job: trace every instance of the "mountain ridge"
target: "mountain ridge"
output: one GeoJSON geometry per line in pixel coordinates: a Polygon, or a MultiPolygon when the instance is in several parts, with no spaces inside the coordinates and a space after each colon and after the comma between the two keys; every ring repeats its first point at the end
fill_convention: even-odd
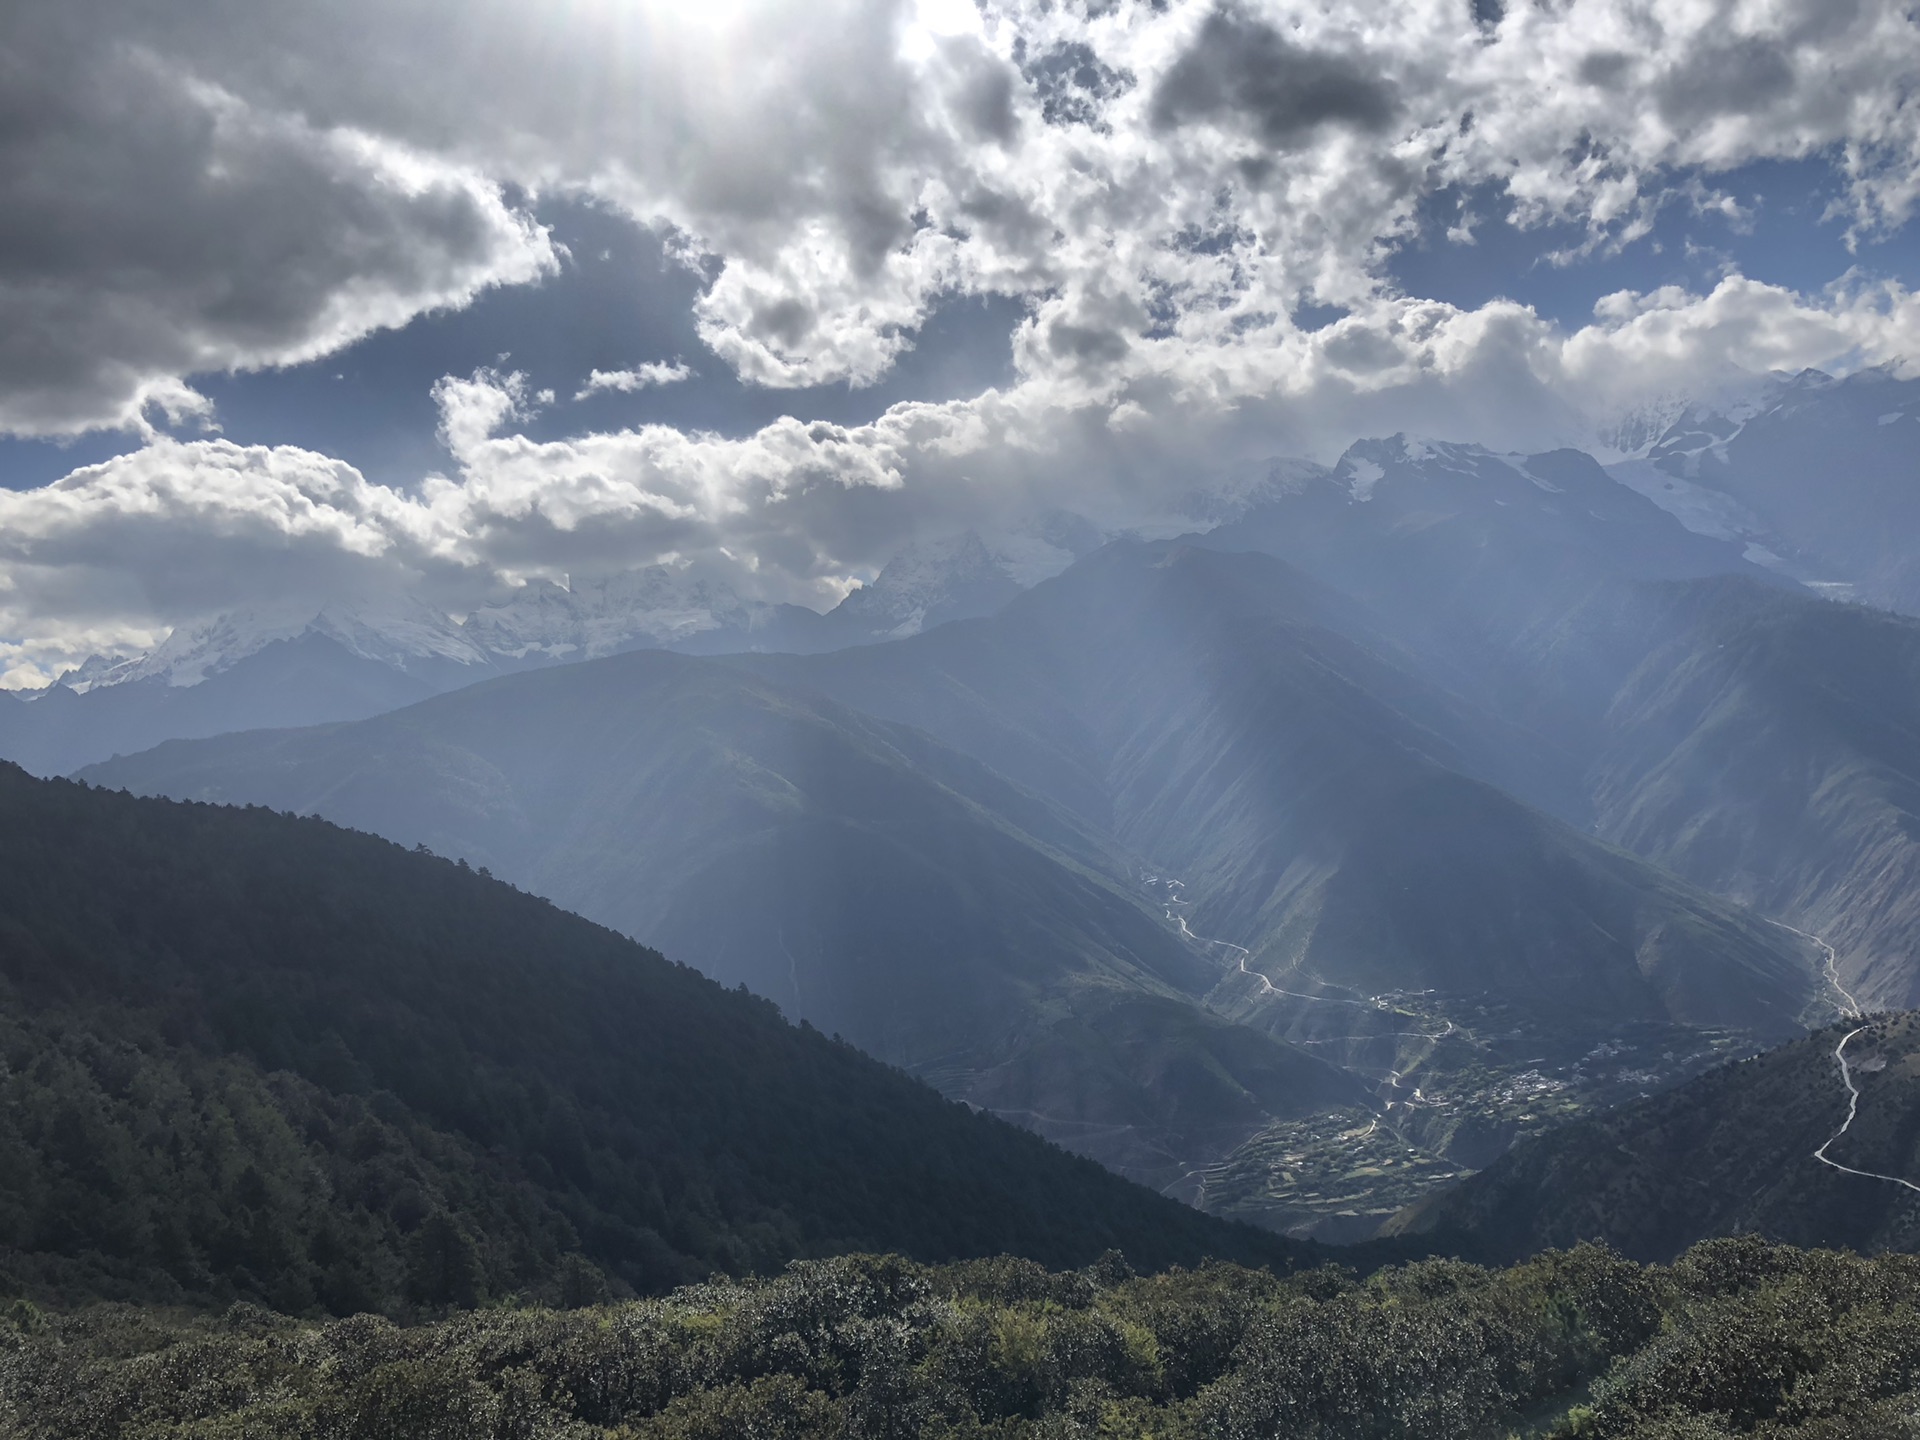
{"type": "MultiPolygon", "coordinates": [[[[1112,842],[932,739],[711,662],[661,652],[641,652],[493,681],[353,728],[237,737],[208,749],[176,741],[144,761],[169,768],[146,784],[198,799],[265,801],[463,856],[766,996],[890,1061],[939,1078],[951,1095],[1052,1117],[1055,1138],[1108,1134],[1101,1156],[1132,1174],[1179,1168],[1154,1139],[1155,1124],[1191,1131],[1181,1090],[1196,1084],[1249,1129],[1280,1096],[1261,1075],[1289,1073],[1299,1091],[1292,1103],[1367,1103],[1364,1089],[1335,1069],[1263,1035],[1226,1045],[1216,1020],[1183,1021],[1195,1063],[1168,1071],[1132,1031],[1127,1006],[1155,1000],[1169,1014],[1194,1007],[1218,974],[1112,878],[1124,863],[1112,842]],[[1067,1045],[1107,1082],[1067,1084],[1011,1107],[1005,1075],[1067,1045]],[[1249,1087],[1229,1077],[1247,1064],[1249,1087]]],[[[133,761],[89,770],[108,785],[132,781],[133,761]]]]}
{"type": "Polygon", "coordinates": [[[309,818],[125,796],[0,766],[0,1094],[0,1273],[43,1294],[257,1300],[288,1308],[411,1312],[559,1282],[568,1263],[641,1292],[848,1248],[891,1247],[949,1256],[1013,1249],[1083,1264],[1118,1244],[1151,1263],[1215,1253],[1285,1261],[1300,1251],[1273,1237],[1220,1224],[936,1095],[918,1083],[624,938],[462,866],[309,818]]]}

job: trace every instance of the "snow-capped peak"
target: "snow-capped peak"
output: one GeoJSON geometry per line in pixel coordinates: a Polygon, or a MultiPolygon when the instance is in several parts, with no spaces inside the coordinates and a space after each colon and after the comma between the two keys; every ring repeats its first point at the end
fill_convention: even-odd
{"type": "Polygon", "coordinates": [[[466,638],[449,617],[411,598],[397,595],[374,600],[291,601],[230,612],[174,629],[160,645],[144,656],[116,661],[94,657],[62,680],[73,689],[91,689],[142,681],[155,681],[176,687],[194,686],[273,644],[311,634],[326,636],[352,654],[407,671],[426,663],[485,665],[489,658],[466,638]]]}
{"type": "Polygon", "coordinates": [[[970,530],[954,536],[912,543],[894,555],[871,583],[855,589],[831,614],[837,623],[850,625],[875,638],[901,638],[960,615],[990,613],[1023,589],[1005,558],[989,549],[978,532],[970,530]]]}
{"type": "Polygon", "coordinates": [[[725,583],[698,579],[658,565],[599,577],[578,577],[567,588],[543,579],[531,580],[506,600],[474,610],[463,626],[466,637],[489,653],[510,659],[585,659],[647,645],[670,645],[721,628],[750,628],[758,610],[725,583]]]}
{"type": "Polygon", "coordinates": [[[1704,394],[1668,393],[1633,408],[1596,428],[1593,451],[1604,464],[1646,459],[1674,471],[1689,470],[1697,473],[1697,456],[1724,447],[1755,417],[1773,408],[1794,391],[1819,389],[1837,382],[1831,376],[1811,368],[1792,375],[1783,372],[1737,377],[1704,394]]]}
{"type": "Polygon", "coordinates": [[[96,653],[90,656],[81,664],[59,673],[54,683],[82,695],[91,689],[113,685],[125,676],[121,673],[139,664],[145,657],[141,654],[130,655],[122,654],[105,655],[96,653]]]}
{"type": "Polygon", "coordinates": [[[1641,404],[1596,427],[1597,457],[1606,463],[1644,458],[1695,404],[1691,396],[1674,391],[1641,404]]]}
{"type": "Polygon", "coordinates": [[[1023,590],[1058,574],[1106,538],[1085,518],[1057,511],[1022,529],[986,537],[973,530],[941,538],[914,542],[896,553],[871,583],[855,589],[829,616],[835,625],[848,627],[863,638],[903,638],[944,622],[992,614],[1023,590]]]}
{"type": "Polygon", "coordinates": [[[1391,436],[1366,439],[1356,442],[1343,453],[1330,475],[1334,483],[1345,488],[1352,499],[1363,504],[1372,498],[1377,486],[1390,475],[1407,475],[1425,479],[1444,471],[1470,476],[1482,474],[1489,464],[1512,468],[1507,462],[1481,446],[1462,445],[1398,433],[1391,436]]]}

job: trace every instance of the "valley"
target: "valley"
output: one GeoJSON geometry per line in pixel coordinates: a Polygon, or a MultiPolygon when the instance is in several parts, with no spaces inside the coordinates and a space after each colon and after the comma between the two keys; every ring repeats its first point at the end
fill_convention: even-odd
{"type": "Polygon", "coordinates": [[[594,0],[11,0],[0,8],[0,1440],[1920,1440],[1920,0],[594,0]]]}
{"type": "Polygon", "coordinates": [[[1920,1028],[1910,1012],[1848,1017],[1788,1045],[1709,1070],[1691,1081],[1524,1139],[1479,1175],[1409,1207],[1384,1227],[1388,1233],[1443,1235],[1487,1258],[1578,1238],[1602,1239],[1632,1257],[1672,1256],[1703,1234],[1755,1231],[1796,1243],[1839,1244],[1863,1250],[1910,1249],[1920,1238],[1915,1182],[1920,1179],[1920,1028]]]}
{"type": "MultiPolygon", "coordinates": [[[[1373,1237],[1400,1211],[1493,1162],[1513,1144],[1579,1117],[1670,1088],[1718,1064],[1753,1053],[1757,1044],[1749,1033],[1668,1026],[1581,1033],[1499,1028],[1514,1016],[1473,1009],[1472,997],[1458,997],[1447,1009],[1467,1018],[1440,1042],[1419,1031],[1315,1039],[1297,1027],[1294,1040],[1323,1055],[1336,1048],[1343,1068],[1377,1079],[1378,1113],[1326,1114],[1298,1122],[1277,1122],[1199,1173],[1180,1191],[1209,1212],[1262,1224],[1297,1237],[1347,1244],[1373,1237]]],[[[1405,997],[1380,997],[1382,1021],[1432,1021],[1435,1010],[1406,1008],[1405,997]]]]}
{"type": "MultiPolygon", "coordinates": [[[[1580,453],[1513,456],[1392,436],[1248,494],[1206,535],[1059,549],[1026,585],[978,538],[907,555],[846,613],[902,617],[843,643],[745,650],[702,621],[696,655],[622,648],[681,604],[664,573],[486,611],[435,653],[547,646],[517,672],[344,723],[178,740],[81,771],[106,787],[314,814],[463,860],[665,951],[990,1112],[1203,1210],[1319,1241],[1361,1241],[1531,1138],[1653,1095],[1920,983],[1898,951],[1917,931],[1900,876],[1920,873],[1906,818],[1920,812],[1920,628],[1901,617],[1815,599],[1712,528],[1700,534],[1580,453]]],[[[385,641],[343,609],[329,631],[371,658],[385,641]]]]}
{"type": "Polygon", "coordinates": [[[820,657],[688,657],[645,651],[503,678],[356,724],[177,743],[82,772],[108,787],[311,813],[469,861],[790,1007],[787,1012],[1152,1187],[1283,1228],[1361,1238],[1352,1217],[1286,1218],[1291,1193],[1325,1189],[1350,1167],[1264,1165],[1275,1131],[1365,1112],[1430,1161],[1419,1174],[1458,1174],[1562,1110],[1606,1102],[1620,1087],[1573,1071],[1606,1038],[1664,1026],[1638,1089],[1679,1079],[1708,1057],[1791,1035],[1820,992],[1816,947],[1589,838],[1480,778],[1536,763],[1534,742],[1491,748],[1501,724],[1429,679],[1348,604],[1270,557],[1165,544],[1112,546],[1020,597],[1001,615],[820,657]],[[1072,761],[1039,791],[992,766],[1037,744],[1072,761]],[[1569,1092],[1550,1110],[1509,1093],[1531,1073],[1569,1092]]]}
{"type": "Polygon", "coordinates": [[[1212,1213],[1250,1221],[1296,1237],[1343,1244],[1371,1238],[1398,1212],[1493,1161],[1515,1141],[1580,1116],[1667,1089],[1729,1059],[1753,1053],[1757,1040],[1746,1032],[1644,1024],[1604,1028],[1553,1028],[1480,995],[1443,996],[1434,990],[1363,995],[1293,973],[1291,990],[1246,967],[1249,950],[1196,935],[1187,924],[1183,882],[1148,874],[1141,883],[1188,942],[1230,964],[1209,1002],[1363,1078],[1372,1091],[1372,1106],[1273,1123],[1207,1165],[1186,1170],[1161,1189],[1212,1213]],[[1242,998],[1251,990],[1258,1006],[1249,1013],[1242,998]]]}

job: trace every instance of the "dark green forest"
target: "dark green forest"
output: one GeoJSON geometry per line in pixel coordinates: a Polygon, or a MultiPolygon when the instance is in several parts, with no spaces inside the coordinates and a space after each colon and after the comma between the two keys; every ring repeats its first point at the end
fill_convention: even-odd
{"type": "Polygon", "coordinates": [[[793,1258],[889,1249],[931,1262],[1010,1251],[1053,1265],[1079,1265],[1115,1246],[1153,1266],[1219,1257],[1287,1265],[1303,1248],[1159,1198],[1008,1124],[944,1100],[925,1086],[631,941],[456,864],[323,823],[269,812],[144,800],[0,767],[0,1292],[60,1305],[99,1299],[204,1306],[244,1301],[295,1314],[375,1312],[405,1319],[510,1297],[572,1299],[659,1292],[716,1274],[771,1273],[793,1258]]]}
{"type": "Polygon", "coordinates": [[[322,1440],[744,1440],[1013,1440],[1099,1436],[1191,1440],[1459,1440],[1516,1435],[1573,1440],[1718,1440],[1735,1435],[1797,1440],[1910,1440],[1920,1428],[1920,1259],[1784,1249],[1751,1239],[1704,1242],[1670,1267],[1641,1267],[1595,1247],[1549,1253],[1503,1271],[1432,1259],[1358,1278],[1332,1265],[1285,1277],[1223,1263],[1136,1277],[1116,1255],[1068,1273],[1005,1257],[933,1268],[873,1255],[796,1263],[774,1280],[699,1284],[661,1299],[570,1310],[493,1308],[407,1329],[368,1315],[316,1325],[237,1305],[221,1317],[182,1320],[112,1305],[54,1318],[20,1305],[0,1328],[0,1431],[31,1440],[322,1440]]]}

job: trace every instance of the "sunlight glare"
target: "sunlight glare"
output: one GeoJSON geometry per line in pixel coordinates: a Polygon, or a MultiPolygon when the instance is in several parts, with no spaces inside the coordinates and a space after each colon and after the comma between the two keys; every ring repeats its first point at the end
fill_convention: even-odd
{"type": "Polygon", "coordinates": [[[916,62],[926,59],[932,54],[936,40],[982,32],[981,16],[975,0],[910,0],[911,15],[904,28],[901,41],[901,52],[905,58],[916,62]]]}

